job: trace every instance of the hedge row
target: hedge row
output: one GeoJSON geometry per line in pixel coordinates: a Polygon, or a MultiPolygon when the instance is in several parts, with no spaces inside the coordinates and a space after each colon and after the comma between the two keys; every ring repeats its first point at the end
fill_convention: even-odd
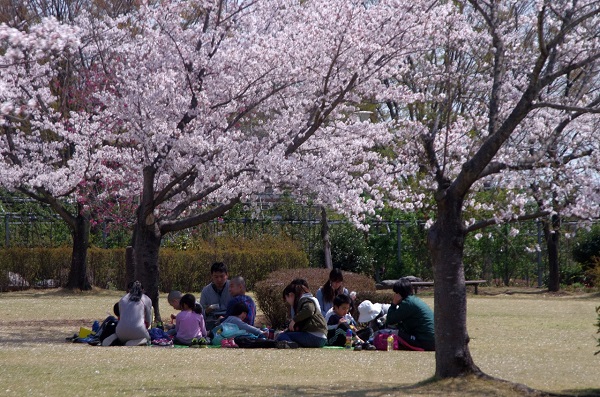
{"type": "Polygon", "coordinates": [[[210,280],[210,267],[212,263],[218,261],[223,262],[227,265],[230,276],[240,275],[245,278],[248,290],[253,290],[256,283],[266,278],[268,274],[278,269],[307,268],[309,263],[305,252],[293,242],[283,239],[271,238],[249,239],[223,238],[212,244],[205,243],[192,250],[179,250],[172,248],[161,248],[160,267],[161,275],[160,286],[162,291],[169,291],[175,289],[183,291],[200,291],[210,280]]]}
{"type": "MultiPolygon", "coordinates": [[[[301,249],[287,240],[275,239],[242,240],[238,239],[220,239],[215,244],[203,244],[193,249],[181,250],[173,248],[162,248],[159,256],[160,278],[159,283],[161,291],[167,292],[175,288],[182,291],[199,292],[210,280],[210,265],[216,261],[224,261],[228,266],[230,275],[242,275],[247,281],[249,289],[253,288],[255,283],[266,278],[268,274],[278,269],[297,268],[308,268],[308,259],[301,249]]],[[[41,286],[44,281],[52,286],[62,287],[67,283],[71,257],[71,247],[62,248],[10,248],[0,250],[0,292],[9,289],[9,271],[14,283],[15,279],[14,274],[18,274],[25,287],[41,286]]],[[[125,268],[125,249],[110,249],[90,248],[88,252],[88,268],[92,284],[98,287],[124,290],[127,282],[125,268]]]]}

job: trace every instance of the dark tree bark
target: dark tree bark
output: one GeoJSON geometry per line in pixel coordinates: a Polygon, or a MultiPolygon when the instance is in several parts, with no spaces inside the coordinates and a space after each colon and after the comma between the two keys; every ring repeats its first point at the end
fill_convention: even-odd
{"type": "Polygon", "coordinates": [[[125,284],[126,285],[130,282],[135,280],[135,255],[134,251],[133,246],[126,247],[125,259],[126,263],[125,284]]]}
{"type": "Polygon", "coordinates": [[[84,216],[79,214],[74,218],[74,223],[72,227],[73,245],[72,251],[71,266],[66,287],[70,289],[91,290],[92,288],[88,272],[87,263],[87,253],[89,244],[90,226],[90,221],[84,216]]]}
{"type": "Polygon", "coordinates": [[[550,221],[546,220],[543,221],[543,229],[548,255],[549,273],[548,286],[548,290],[552,292],[556,292],[560,290],[560,273],[559,252],[560,230],[561,219],[559,214],[555,214],[551,216],[550,221]]]}
{"type": "Polygon", "coordinates": [[[70,289],[90,290],[92,287],[87,268],[87,253],[89,244],[90,226],[89,216],[83,212],[83,207],[79,204],[76,206],[77,214],[73,215],[59,200],[43,189],[31,190],[22,187],[17,190],[42,203],[47,204],[64,220],[72,233],[73,243],[71,266],[66,287],[70,289]]]}
{"type": "Polygon", "coordinates": [[[445,195],[443,199],[438,200],[437,220],[428,233],[428,244],[433,263],[435,284],[434,297],[436,354],[436,376],[440,378],[455,377],[470,374],[482,374],[481,370],[474,364],[468,347],[469,339],[466,326],[467,315],[466,290],[463,260],[463,253],[466,231],[462,224],[462,198],[457,198],[445,195]]]}
{"type": "Polygon", "coordinates": [[[158,258],[162,236],[153,229],[156,225],[153,221],[149,224],[141,223],[138,221],[136,225],[136,239],[134,245],[135,268],[134,279],[140,281],[145,289],[145,293],[151,298],[154,309],[155,321],[162,321],[159,309],[159,267],[158,258]]]}
{"type": "Polygon", "coordinates": [[[155,169],[147,165],[143,172],[144,177],[141,201],[137,211],[137,218],[133,233],[134,279],[140,281],[145,289],[145,293],[149,296],[152,301],[154,312],[155,321],[162,321],[159,309],[159,265],[158,261],[160,246],[162,239],[162,235],[154,215],[154,210],[156,205],[154,201],[155,195],[154,187],[155,169]]]}
{"type": "Polygon", "coordinates": [[[325,207],[321,206],[321,235],[323,244],[324,256],[324,262],[325,268],[329,269],[333,269],[331,250],[331,245],[329,231],[329,227],[325,207]]]}

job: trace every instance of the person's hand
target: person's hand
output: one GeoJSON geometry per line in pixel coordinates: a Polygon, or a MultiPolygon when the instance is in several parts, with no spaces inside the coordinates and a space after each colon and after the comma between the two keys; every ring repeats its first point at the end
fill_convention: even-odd
{"type": "Polygon", "coordinates": [[[295,323],[294,320],[291,320],[288,326],[288,328],[290,331],[294,331],[294,327],[295,323]]]}
{"type": "Polygon", "coordinates": [[[347,322],[347,319],[343,317],[341,318],[340,319],[338,323],[340,323],[338,324],[345,323],[347,322]]]}
{"type": "Polygon", "coordinates": [[[393,297],[393,304],[395,305],[399,305],[401,303],[402,299],[401,295],[397,293],[395,293],[393,297]]]}

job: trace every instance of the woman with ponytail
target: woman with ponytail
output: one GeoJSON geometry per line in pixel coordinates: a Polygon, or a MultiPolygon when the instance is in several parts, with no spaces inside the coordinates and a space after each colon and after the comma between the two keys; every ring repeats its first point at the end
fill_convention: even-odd
{"type": "Polygon", "coordinates": [[[129,291],[118,303],[120,317],[116,329],[115,333],[120,342],[128,346],[146,345],[150,340],[148,329],[151,324],[152,318],[152,304],[150,298],[144,294],[142,284],[138,281],[134,281],[129,289],[129,291]]]}

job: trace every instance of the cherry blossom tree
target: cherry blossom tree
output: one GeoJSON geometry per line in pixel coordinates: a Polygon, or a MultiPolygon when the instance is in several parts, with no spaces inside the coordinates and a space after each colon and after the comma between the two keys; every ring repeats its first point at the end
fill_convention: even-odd
{"type": "Polygon", "coordinates": [[[389,91],[382,93],[381,98],[386,104],[384,116],[395,119],[398,137],[396,142],[397,172],[403,182],[392,194],[401,208],[410,209],[427,204],[425,198],[434,197],[436,216],[430,223],[428,244],[434,266],[435,292],[436,373],[437,377],[452,377],[471,373],[482,374],[471,358],[466,321],[466,293],[463,260],[464,242],[467,234],[494,224],[541,217],[574,216],[585,219],[598,218],[599,178],[599,141],[597,137],[599,123],[600,83],[598,77],[600,53],[600,3],[596,1],[496,1],[467,0],[448,3],[455,11],[439,18],[438,28],[444,31],[446,40],[431,41],[429,55],[409,58],[411,73],[396,73],[387,80],[389,91]],[[405,101],[394,101],[394,89],[403,92],[408,88],[423,98],[404,107],[405,101]],[[480,203],[474,193],[481,189],[501,192],[501,198],[491,203],[480,203]],[[488,212],[489,218],[477,219],[469,214],[488,212]]]}
{"type": "Polygon", "coordinates": [[[1,20],[6,22],[0,28],[3,46],[0,61],[0,75],[2,79],[0,94],[3,137],[0,145],[3,157],[0,184],[8,189],[17,190],[42,203],[49,205],[68,225],[73,236],[73,252],[67,287],[85,290],[91,287],[86,261],[89,242],[90,224],[97,223],[98,219],[110,215],[113,222],[126,223],[131,201],[128,197],[118,195],[119,185],[129,182],[124,178],[112,180],[108,177],[120,164],[102,159],[99,153],[104,144],[102,140],[102,125],[88,122],[88,115],[93,114],[99,103],[93,100],[92,94],[107,76],[96,71],[94,58],[82,58],[82,47],[87,41],[84,31],[72,26],[77,15],[87,9],[95,15],[118,15],[131,9],[131,4],[125,7],[120,0],[110,1],[64,0],[54,1],[42,0],[18,1],[7,0],[0,3],[1,20]]]}
{"type": "Polygon", "coordinates": [[[72,75],[67,72],[72,63],[72,55],[77,52],[78,42],[76,29],[62,24],[54,18],[48,18],[35,25],[20,24],[19,28],[6,25],[0,25],[0,39],[5,44],[0,61],[1,84],[0,91],[2,126],[0,182],[6,188],[19,191],[51,207],[69,226],[73,234],[73,254],[68,286],[72,288],[91,289],[85,265],[89,235],[89,219],[78,202],[76,193],[81,182],[91,177],[93,160],[86,148],[95,143],[87,132],[80,130],[75,119],[69,120],[68,102],[73,99],[65,83],[72,75]]]}
{"type": "Polygon", "coordinates": [[[158,254],[163,236],[219,217],[238,203],[268,189],[278,192],[285,188],[314,195],[317,201],[347,215],[358,222],[375,207],[382,204],[382,190],[390,179],[392,167],[376,149],[389,144],[391,136],[386,125],[362,122],[356,113],[363,96],[382,90],[383,76],[406,67],[404,59],[415,50],[415,42],[425,37],[425,4],[398,0],[377,2],[367,7],[360,1],[295,1],[287,0],[253,1],[198,0],[194,1],[169,1],[154,5],[143,3],[137,12],[123,17],[86,22],[84,29],[95,31],[95,52],[108,54],[102,68],[114,78],[114,84],[98,93],[97,97],[105,109],[97,116],[112,121],[114,154],[124,165],[122,173],[137,176],[129,185],[130,195],[140,197],[133,243],[135,254],[135,278],[141,280],[153,302],[158,319],[158,254]]]}

